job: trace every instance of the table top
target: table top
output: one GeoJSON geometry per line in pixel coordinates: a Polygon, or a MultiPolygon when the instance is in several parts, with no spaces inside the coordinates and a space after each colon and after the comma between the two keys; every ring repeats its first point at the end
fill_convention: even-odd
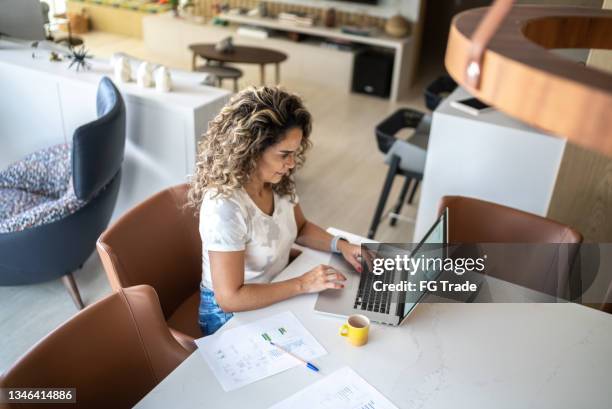
{"type": "Polygon", "coordinates": [[[281,52],[265,48],[257,47],[234,45],[234,51],[230,53],[223,53],[215,50],[215,44],[192,44],[188,46],[192,52],[203,58],[218,61],[234,63],[243,63],[260,64],[277,63],[287,60],[287,55],[281,52]]]}
{"type": "MultiPolygon", "coordinates": [[[[317,295],[311,294],[297,297],[260,310],[238,313],[219,331],[223,331],[287,310],[291,311],[327,350],[328,354],[314,361],[322,373],[314,373],[299,366],[231,392],[224,392],[200,353],[196,351],[189,357],[139,403],[136,408],[266,408],[301,390],[327,374],[348,365],[373,386],[400,408],[516,408],[521,407],[556,408],[585,407],[592,408],[608,408],[610,404],[609,377],[612,367],[612,316],[583,306],[568,303],[546,304],[420,304],[402,327],[392,327],[373,324],[368,344],[359,348],[349,346],[337,332],[344,319],[319,314],[312,311],[317,295]]],[[[329,261],[330,254],[307,249],[276,278],[287,279],[301,274],[315,265],[329,261]]]]}

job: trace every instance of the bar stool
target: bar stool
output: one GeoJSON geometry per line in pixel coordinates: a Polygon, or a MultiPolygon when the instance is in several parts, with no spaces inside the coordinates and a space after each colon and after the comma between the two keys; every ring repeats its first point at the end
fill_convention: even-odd
{"type": "Polygon", "coordinates": [[[417,189],[423,177],[431,120],[431,116],[409,108],[404,108],[398,110],[379,124],[375,131],[379,150],[386,154],[385,162],[389,167],[367,237],[373,239],[379,226],[390,191],[396,176],[400,175],[405,178],[399,198],[390,214],[390,225],[394,226],[400,216],[401,210],[409,192],[407,203],[412,204],[417,189]],[[407,128],[415,129],[413,135],[407,140],[397,139],[395,135],[401,130],[407,128]]]}
{"type": "MultiPolygon", "coordinates": [[[[405,108],[397,111],[378,125],[375,130],[379,150],[386,154],[385,163],[389,165],[389,169],[368,234],[368,238],[373,238],[380,222],[387,199],[396,175],[401,175],[405,177],[404,185],[401,190],[399,199],[390,215],[390,225],[395,226],[409,190],[410,194],[406,203],[412,204],[416,191],[423,177],[427,147],[431,125],[432,116],[412,109],[405,108]],[[401,129],[410,128],[414,129],[413,135],[407,140],[399,140],[395,136],[401,129]]],[[[442,75],[427,86],[424,93],[425,104],[429,110],[434,111],[444,98],[454,90],[458,84],[448,75],[442,75]]]]}
{"type": "Polygon", "coordinates": [[[233,67],[225,65],[217,65],[208,64],[204,65],[196,66],[195,71],[206,73],[213,75],[217,80],[217,86],[221,88],[223,80],[228,79],[232,79],[234,83],[234,92],[238,92],[238,79],[242,77],[243,73],[240,69],[233,67]]]}

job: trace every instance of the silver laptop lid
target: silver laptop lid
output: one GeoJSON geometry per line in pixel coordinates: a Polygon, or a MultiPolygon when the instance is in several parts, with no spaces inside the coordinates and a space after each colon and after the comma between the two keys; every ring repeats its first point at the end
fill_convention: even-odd
{"type": "MultiPolygon", "coordinates": [[[[415,258],[425,253],[427,258],[445,258],[448,242],[448,208],[446,208],[441,215],[431,227],[413,251],[411,257],[415,258]]],[[[411,291],[410,299],[402,303],[399,307],[398,314],[400,317],[400,323],[411,313],[414,308],[427,292],[425,291],[416,293],[411,291]]],[[[434,279],[441,273],[438,271],[428,271],[424,269],[419,269],[410,277],[410,281],[417,282],[434,279]]]]}

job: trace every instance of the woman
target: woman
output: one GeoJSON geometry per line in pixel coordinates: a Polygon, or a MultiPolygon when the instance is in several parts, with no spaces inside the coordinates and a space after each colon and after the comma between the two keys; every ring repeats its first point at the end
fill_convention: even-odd
{"type": "Polygon", "coordinates": [[[299,204],[292,175],[304,162],[304,153],[310,147],[311,117],[299,97],[277,88],[262,87],[248,89],[234,96],[209,125],[209,129],[199,145],[199,155],[189,194],[190,204],[200,208],[200,231],[203,249],[203,274],[199,315],[199,323],[204,335],[212,334],[230,318],[233,312],[261,308],[303,293],[318,292],[327,289],[341,289],[346,278],[328,265],[320,265],[297,278],[273,283],[269,283],[288,263],[293,242],[318,250],[328,250],[340,253],[358,271],[362,270],[358,261],[361,248],[339,237],[334,237],[306,219],[299,204]]]}

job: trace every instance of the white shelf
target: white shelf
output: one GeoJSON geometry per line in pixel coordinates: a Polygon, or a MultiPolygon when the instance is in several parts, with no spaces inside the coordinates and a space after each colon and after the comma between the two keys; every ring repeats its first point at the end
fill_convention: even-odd
{"type": "Polygon", "coordinates": [[[339,0],[272,0],[273,3],[279,3],[323,9],[333,8],[337,11],[360,14],[366,14],[377,17],[388,18],[398,13],[402,14],[410,20],[415,20],[418,16],[418,9],[420,0],[379,0],[374,4],[366,4],[353,1],[339,0]]]}
{"type": "Polygon", "coordinates": [[[280,22],[276,19],[260,17],[253,17],[241,15],[227,14],[220,14],[218,18],[234,23],[252,25],[281,31],[294,32],[321,37],[338,39],[350,41],[356,43],[396,49],[403,47],[410,42],[411,37],[406,37],[400,39],[382,35],[378,36],[363,36],[345,33],[338,28],[329,28],[318,26],[303,26],[280,22]]]}

